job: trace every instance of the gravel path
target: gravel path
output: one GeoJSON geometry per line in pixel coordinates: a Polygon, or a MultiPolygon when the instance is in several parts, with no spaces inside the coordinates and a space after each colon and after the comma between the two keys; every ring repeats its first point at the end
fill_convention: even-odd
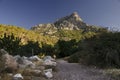
{"type": "Polygon", "coordinates": [[[87,67],[82,65],[80,65],[76,63],[69,63],[63,60],[57,60],[58,64],[57,69],[58,67],[58,72],[54,73],[54,77],[53,80],[114,80],[109,77],[111,76],[105,76],[107,75],[103,74],[103,70],[98,69],[94,68],[87,67]]]}

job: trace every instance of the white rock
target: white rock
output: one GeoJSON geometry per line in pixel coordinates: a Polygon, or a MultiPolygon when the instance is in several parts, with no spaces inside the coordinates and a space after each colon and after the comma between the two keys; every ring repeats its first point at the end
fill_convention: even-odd
{"type": "Polygon", "coordinates": [[[29,60],[34,61],[41,61],[41,59],[37,56],[31,56],[30,58],[29,56],[29,60]]]}
{"type": "Polygon", "coordinates": [[[53,76],[54,75],[50,72],[46,72],[45,75],[47,78],[52,78],[53,76]]]}
{"type": "Polygon", "coordinates": [[[48,59],[46,59],[43,64],[45,65],[56,66],[56,62],[52,61],[48,59]]]}
{"type": "Polygon", "coordinates": [[[44,60],[48,59],[52,61],[56,60],[54,59],[50,56],[46,56],[45,55],[44,60]]]}
{"type": "Polygon", "coordinates": [[[23,80],[23,76],[19,73],[18,73],[13,76],[13,80],[23,80]]]}

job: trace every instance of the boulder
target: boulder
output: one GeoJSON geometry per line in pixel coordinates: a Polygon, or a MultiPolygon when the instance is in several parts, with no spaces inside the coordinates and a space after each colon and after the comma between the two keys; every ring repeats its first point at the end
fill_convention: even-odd
{"type": "Polygon", "coordinates": [[[56,66],[56,64],[55,59],[54,59],[50,56],[45,56],[43,60],[44,60],[43,64],[47,66],[56,66]]]}
{"type": "Polygon", "coordinates": [[[23,80],[23,76],[19,73],[18,73],[13,76],[13,80],[23,80]]]}
{"type": "Polygon", "coordinates": [[[49,66],[56,66],[56,62],[49,60],[51,59],[46,59],[43,64],[49,66]]]}
{"type": "Polygon", "coordinates": [[[52,78],[53,77],[52,70],[53,69],[48,69],[44,70],[44,75],[48,78],[52,78]]]}
{"type": "Polygon", "coordinates": [[[0,57],[1,57],[0,60],[0,66],[1,64],[0,68],[1,66],[0,72],[2,68],[3,71],[4,70],[6,70],[8,72],[12,72],[18,69],[18,64],[14,58],[14,57],[8,54],[8,52],[7,52],[3,49],[1,49],[0,52],[1,56],[0,57]]]}
{"type": "Polygon", "coordinates": [[[36,55],[34,56],[29,57],[29,60],[34,61],[42,61],[42,59],[41,59],[37,56],[36,55]]]}
{"type": "Polygon", "coordinates": [[[35,68],[35,64],[32,62],[28,60],[23,60],[25,59],[21,60],[21,63],[19,60],[19,68],[24,68],[28,67],[31,68],[35,68]]]}
{"type": "Polygon", "coordinates": [[[48,78],[52,78],[53,76],[54,75],[50,72],[45,72],[45,76],[48,78]]]}
{"type": "Polygon", "coordinates": [[[24,56],[22,57],[17,56],[13,57],[15,58],[19,66],[19,68],[24,68],[28,67],[31,68],[35,68],[35,65],[32,61],[28,60],[28,58],[24,56]]]}
{"type": "Polygon", "coordinates": [[[13,58],[17,59],[16,60],[18,64],[23,64],[24,63],[24,59],[21,58],[23,57],[17,57],[19,56],[13,58]]]}
{"type": "Polygon", "coordinates": [[[54,59],[50,56],[45,56],[43,60],[48,60],[55,61],[55,59],[54,59]]]}

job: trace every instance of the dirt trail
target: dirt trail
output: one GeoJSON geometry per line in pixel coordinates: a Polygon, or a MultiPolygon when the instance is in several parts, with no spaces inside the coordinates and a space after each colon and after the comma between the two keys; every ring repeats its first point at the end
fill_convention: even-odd
{"type": "Polygon", "coordinates": [[[94,68],[87,67],[82,65],[80,65],[76,63],[69,63],[63,60],[57,60],[58,64],[57,69],[58,67],[58,72],[54,73],[54,77],[53,80],[114,80],[109,77],[111,76],[108,76],[104,74],[103,75],[103,70],[98,69],[94,68]]]}

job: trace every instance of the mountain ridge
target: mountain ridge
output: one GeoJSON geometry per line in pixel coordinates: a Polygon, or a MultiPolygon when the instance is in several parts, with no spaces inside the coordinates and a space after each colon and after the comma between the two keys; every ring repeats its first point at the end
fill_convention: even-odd
{"type": "Polygon", "coordinates": [[[63,17],[52,23],[44,24],[39,24],[30,28],[33,30],[35,30],[40,28],[42,27],[46,28],[44,27],[52,27],[56,29],[60,29],[71,30],[78,30],[82,28],[84,28],[88,25],[87,24],[83,22],[83,21],[80,17],[77,12],[73,12],[73,13],[67,16],[63,17]]]}

